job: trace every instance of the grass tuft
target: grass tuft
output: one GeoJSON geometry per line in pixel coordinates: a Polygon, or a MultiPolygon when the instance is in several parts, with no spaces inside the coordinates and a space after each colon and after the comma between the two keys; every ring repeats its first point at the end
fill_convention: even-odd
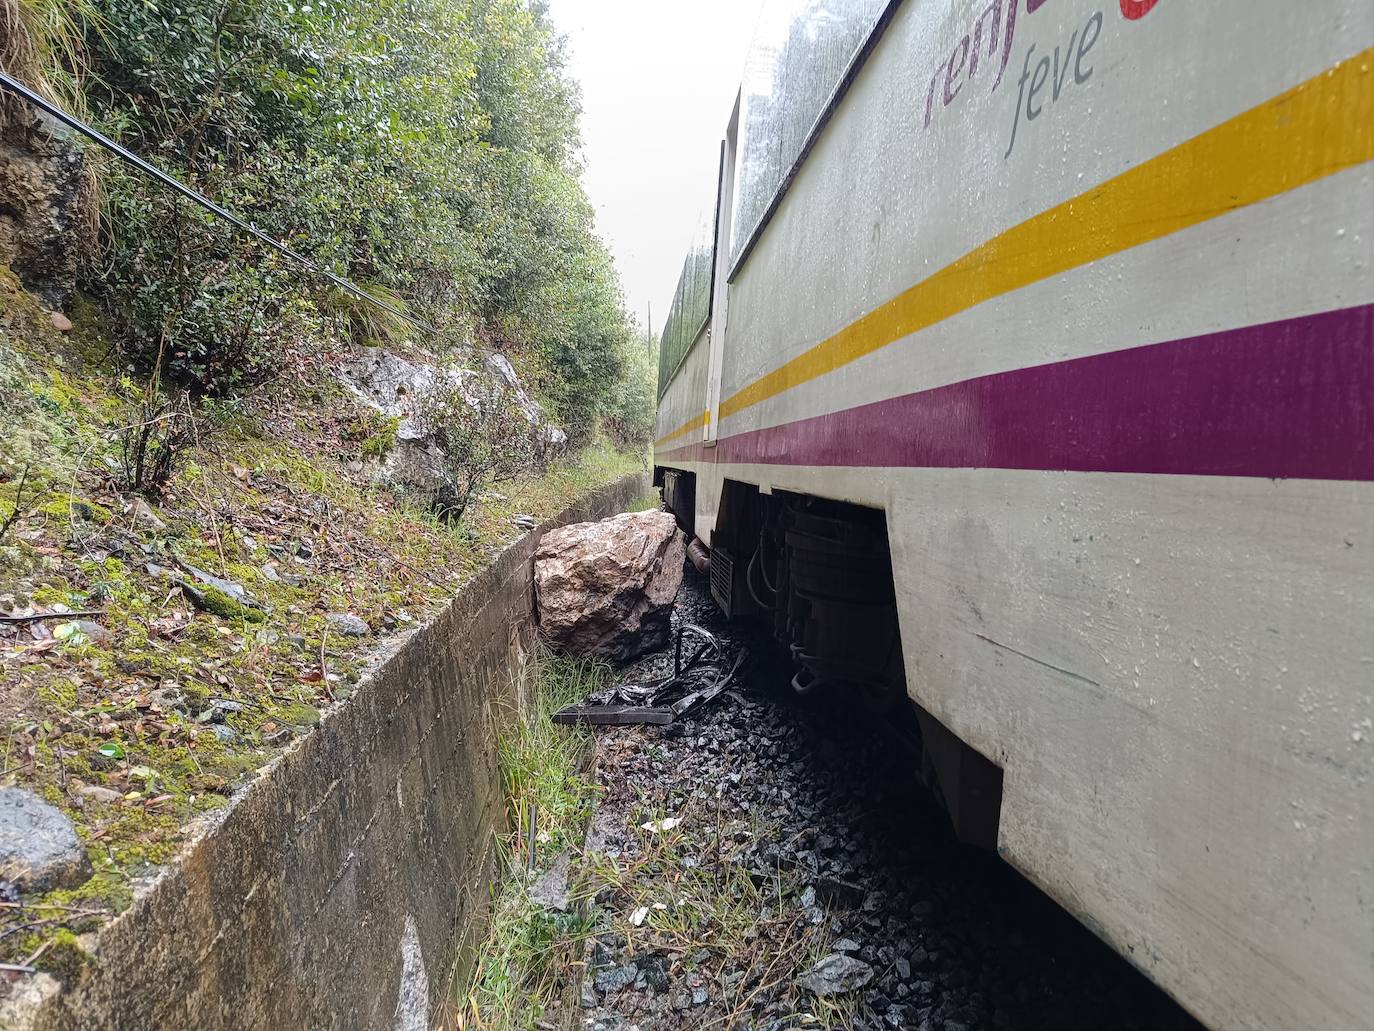
{"type": "Polygon", "coordinates": [[[494,900],[492,922],[471,989],[452,1025],[498,1031],[525,1031],[536,1026],[569,987],[568,975],[581,953],[582,942],[595,930],[596,917],[575,901],[568,913],[549,912],[529,899],[533,879],[527,870],[530,815],[535,813],[537,866],[546,869],[563,851],[578,855],[596,791],[584,772],[592,742],[586,730],[556,726],[551,719],[554,712],[604,685],[611,670],[602,664],[559,657],[540,647],[516,684],[515,696],[526,700],[526,717],[509,713],[499,737],[499,758],[507,812],[506,832],[500,844],[507,872],[494,900]]]}
{"type": "Polygon", "coordinates": [[[582,699],[605,684],[612,671],[605,664],[557,656],[540,644],[522,676],[526,683],[517,685],[518,695],[528,698],[529,714],[525,719],[511,717],[499,737],[499,757],[508,816],[507,855],[513,866],[524,861],[530,809],[536,809],[541,830],[539,852],[550,856],[579,846],[593,791],[582,770],[592,742],[586,730],[555,725],[551,716],[560,709],[582,699]]]}
{"type": "MultiPolygon", "coordinates": [[[[86,114],[78,79],[86,72],[86,60],[82,41],[84,28],[89,27],[97,33],[103,31],[103,21],[93,0],[0,0],[0,69],[19,79],[32,89],[79,115],[86,114]]],[[[5,97],[0,103],[0,128],[4,127],[17,102],[5,97]]]]}
{"type": "Polygon", "coordinates": [[[654,488],[647,494],[629,506],[627,511],[634,512],[657,510],[663,507],[663,500],[658,488],[654,488]]]}

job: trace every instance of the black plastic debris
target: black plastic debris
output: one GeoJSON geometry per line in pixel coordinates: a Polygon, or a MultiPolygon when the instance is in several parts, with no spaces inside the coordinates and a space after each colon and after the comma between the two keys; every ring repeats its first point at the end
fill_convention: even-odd
{"type": "Polygon", "coordinates": [[[620,725],[644,724],[665,725],[673,722],[675,717],[671,708],[631,705],[590,703],[568,706],[554,714],[553,722],[557,724],[620,725]]]}
{"type": "Polygon", "coordinates": [[[666,725],[715,699],[735,680],[747,657],[747,649],[740,648],[732,657],[717,636],[694,624],[682,623],[675,637],[672,673],[662,677],[640,681],[626,681],[590,696],[583,703],[566,707],[553,715],[553,722],[560,724],[621,725],[641,724],[666,725]],[[689,637],[700,643],[684,662],[684,644],[689,637]]]}

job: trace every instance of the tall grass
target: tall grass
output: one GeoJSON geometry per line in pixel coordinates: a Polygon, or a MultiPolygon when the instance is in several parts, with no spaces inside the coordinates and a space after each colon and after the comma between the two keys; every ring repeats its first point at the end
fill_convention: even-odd
{"type": "Polygon", "coordinates": [[[531,710],[524,719],[511,718],[499,738],[499,758],[508,815],[508,856],[514,865],[524,861],[528,814],[532,807],[538,814],[538,826],[549,839],[540,843],[540,851],[553,854],[579,846],[593,793],[581,770],[590,745],[590,735],[582,729],[555,725],[551,716],[560,709],[582,699],[605,684],[610,669],[605,664],[556,656],[541,645],[524,671],[531,710]]]}
{"type": "MultiPolygon", "coordinates": [[[[370,346],[394,346],[403,342],[414,332],[414,327],[403,318],[367,303],[360,298],[341,289],[332,288],[319,299],[322,310],[333,313],[347,322],[351,337],[370,346]]],[[[408,306],[402,297],[381,285],[362,283],[361,287],[366,293],[400,311],[405,312],[408,306]]]]}
{"type": "MultiPolygon", "coordinates": [[[[103,32],[103,22],[92,0],[0,0],[0,69],[23,82],[27,86],[72,111],[85,113],[80,80],[87,70],[82,42],[86,31],[103,32]]],[[[5,93],[0,100],[0,129],[15,116],[19,102],[5,93]]]]}
{"type": "MultiPolygon", "coordinates": [[[[89,115],[82,84],[89,73],[83,43],[87,33],[105,38],[105,24],[93,0],[0,0],[0,69],[80,118],[89,115]]],[[[100,236],[103,195],[99,161],[92,148],[82,166],[76,228],[83,247],[95,248],[100,236]]],[[[32,116],[25,102],[0,88],[0,135],[15,125],[26,125],[32,116]]]]}
{"type": "Polygon", "coordinates": [[[595,927],[595,919],[575,906],[567,913],[550,912],[529,900],[532,879],[526,870],[530,812],[536,814],[538,867],[546,867],[563,851],[579,854],[595,791],[584,772],[591,737],[583,730],[553,725],[552,713],[603,686],[610,671],[604,665],[559,658],[541,648],[526,669],[524,683],[518,684],[516,695],[530,697],[527,716],[508,718],[499,738],[499,760],[506,801],[507,828],[501,844],[507,871],[494,899],[492,925],[481,953],[473,986],[451,1025],[488,1031],[529,1031],[569,987],[569,974],[580,957],[582,943],[595,927]]]}

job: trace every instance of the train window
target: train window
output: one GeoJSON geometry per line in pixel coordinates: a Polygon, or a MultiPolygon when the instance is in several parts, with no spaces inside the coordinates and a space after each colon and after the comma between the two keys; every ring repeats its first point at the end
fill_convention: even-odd
{"type": "Polygon", "coordinates": [[[662,331],[659,355],[659,393],[661,397],[672,377],[706,326],[710,316],[716,211],[713,201],[700,216],[669,313],[662,331]]]}
{"type": "Polygon", "coordinates": [[[811,137],[812,130],[853,61],[889,7],[892,0],[766,0],[750,51],[743,86],[742,134],[731,255],[732,263],[737,262],[751,243],[811,137]]]}

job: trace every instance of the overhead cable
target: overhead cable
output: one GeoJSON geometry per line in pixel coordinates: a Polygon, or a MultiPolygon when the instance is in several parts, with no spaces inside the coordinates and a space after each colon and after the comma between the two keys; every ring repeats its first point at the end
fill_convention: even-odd
{"type": "Polygon", "coordinates": [[[115,155],[150,178],[312,272],[359,299],[387,312],[428,333],[438,334],[433,327],[382,300],[348,280],[320,266],[310,259],[276,240],[227,209],[192,189],[127,148],[112,140],[6,73],[0,71],[0,86],[45,112],[62,123],[115,155]]]}

